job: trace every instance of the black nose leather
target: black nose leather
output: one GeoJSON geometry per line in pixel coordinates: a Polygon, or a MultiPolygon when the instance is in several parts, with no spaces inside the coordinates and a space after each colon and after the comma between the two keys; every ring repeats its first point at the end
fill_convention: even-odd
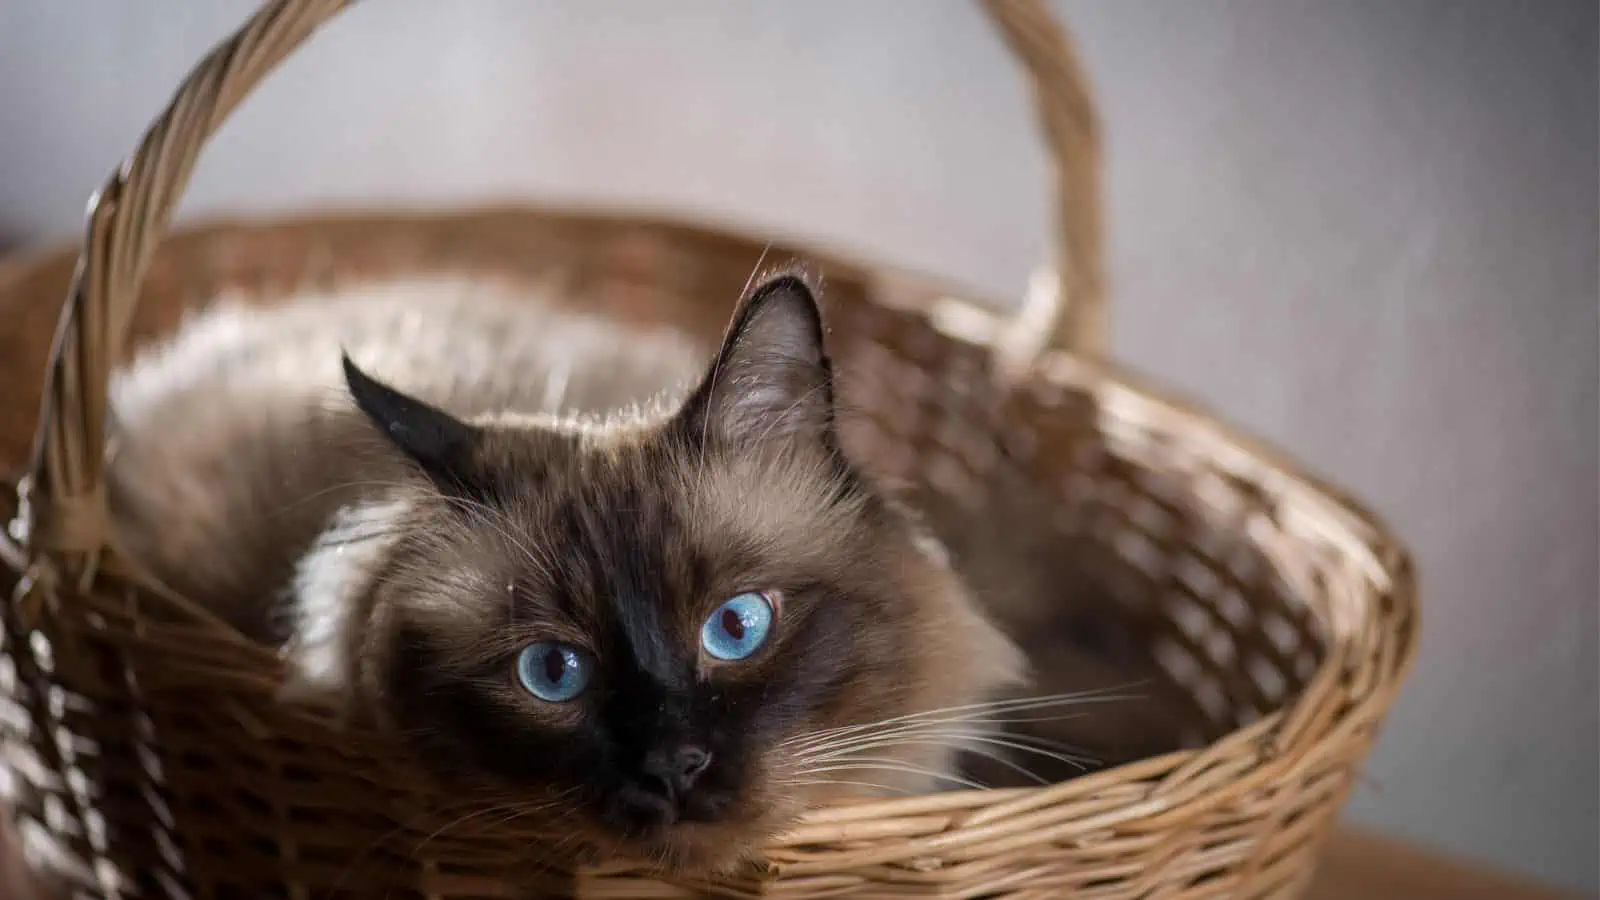
{"type": "Polygon", "coordinates": [[[651,752],[645,760],[643,767],[645,773],[665,787],[667,796],[681,800],[683,794],[692,787],[697,779],[711,764],[711,754],[700,747],[689,745],[681,745],[674,750],[651,752]]]}
{"type": "Polygon", "coordinates": [[[733,801],[732,795],[705,777],[713,762],[711,751],[689,744],[669,745],[665,748],[648,753],[633,776],[619,784],[606,814],[626,828],[652,830],[670,826],[680,821],[719,822],[733,801]]]}

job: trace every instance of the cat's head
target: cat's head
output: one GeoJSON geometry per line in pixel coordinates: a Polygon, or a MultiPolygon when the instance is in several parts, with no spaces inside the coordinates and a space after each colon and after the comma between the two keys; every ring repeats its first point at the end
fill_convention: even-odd
{"type": "Polygon", "coordinates": [[[939,786],[925,774],[946,765],[949,747],[904,745],[855,755],[896,760],[899,766],[854,768],[837,729],[980,700],[1019,669],[1015,651],[973,608],[956,578],[898,508],[877,491],[840,446],[833,373],[813,292],[799,276],[777,276],[743,299],[719,351],[696,386],[659,413],[602,422],[497,419],[464,422],[371,379],[347,361],[347,384],[357,405],[418,470],[417,487],[375,578],[358,653],[357,689],[445,782],[477,785],[566,819],[589,846],[684,866],[719,867],[734,863],[807,807],[882,787],[894,792],[939,786]]]}

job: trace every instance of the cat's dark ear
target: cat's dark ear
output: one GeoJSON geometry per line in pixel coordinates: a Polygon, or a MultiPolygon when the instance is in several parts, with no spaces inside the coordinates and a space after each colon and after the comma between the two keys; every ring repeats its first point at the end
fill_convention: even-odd
{"type": "Polygon", "coordinates": [[[383,383],[360,369],[347,354],[342,354],[342,363],[347,388],[357,406],[394,446],[418,464],[426,475],[442,489],[457,491],[470,487],[475,450],[482,436],[480,429],[418,399],[409,396],[383,383]]]}
{"type": "Polygon", "coordinates": [[[784,274],[763,282],[745,297],[735,314],[716,359],[679,414],[692,436],[703,436],[739,446],[766,440],[812,440],[833,444],[834,391],[832,369],[825,349],[823,322],[813,290],[802,277],[784,274]]]}

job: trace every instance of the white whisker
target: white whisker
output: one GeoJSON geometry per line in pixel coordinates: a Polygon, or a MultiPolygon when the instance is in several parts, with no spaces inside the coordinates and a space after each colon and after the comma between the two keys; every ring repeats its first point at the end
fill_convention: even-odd
{"type": "Polygon", "coordinates": [[[849,780],[829,779],[804,779],[802,780],[783,780],[776,783],[790,787],[802,787],[820,785],[839,785],[861,787],[879,791],[908,795],[916,793],[908,789],[874,783],[849,780]]]}
{"type": "Polygon", "coordinates": [[[1101,690],[998,700],[928,710],[894,717],[875,722],[820,730],[795,736],[784,741],[778,746],[795,747],[836,736],[868,731],[895,724],[948,717],[950,721],[969,720],[972,714],[995,712],[1019,712],[1048,707],[1082,703],[1100,703],[1131,699],[1138,699],[1138,695],[1121,695],[1108,693],[1128,687],[1101,690]]]}
{"type": "Polygon", "coordinates": [[[1040,785],[1048,785],[1049,781],[1016,761],[1008,758],[1004,753],[975,745],[964,745],[957,748],[963,752],[969,753],[990,760],[1019,774],[1040,785]]]}
{"type": "Polygon", "coordinates": [[[800,775],[823,774],[832,772],[858,770],[873,770],[894,772],[945,781],[975,790],[987,789],[986,785],[952,774],[888,758],[871,758],[861,757],[829,765],[796,769],[793,774],[800,775]]]}
{"type": "MultiPolygon", "coordinates": [[[[992,726],[1011,724],[1012,720],[1002,719],[947,719],[905,724],[872,732],[845,736],[793,750],[798,758],[804,759],[842,751],[859,746],[863,743],[922,733],[939,733],[948,731],[953,727],[968,726],[967,734],[983,734],[1001,730],[992,726]]],[[[1082,714],[1075,714],[1053,717],[1045,717],[1044,721],[1064,721],[1080,718],[1082,714]]]]}
{"type": "MultiPolygon", "coordinates": [[[[971,713],[939,716],[945,711],[935,711],[898,717],[864,725],[850,726],[813,733],[780,745],[793,752],[806,753],[816,746],[847,738],[862,737],[889,732],[893,728],[948,724],[984,724],[997,725],[1014,724],[1021,721],[1060,720],[1077,716],[1042,717],[1025,720],[985,715],[996,710],[986,707],[974,707],[971,713]]],[[[1103,696],[1030,699],[1023,701],[1008,701],[1009,705],[997,711],[1004,713],[1027,712],[1045,708],[1110,702],[1137,698],[1131,695],[1110,695],[1103,696]]]]}
{"type": "Polygon", "coordinates": [[[1006,737],[1000,737],[978,732],[942,731],[910,732],[905,736],[898,736],[857,745],[845,750],[818,756],[804,758],[804,763],[825,762],[852,759],[851,753],[905,745],[925,745],[944,746],[952,749],[979,752],[968,746],[964,746],[967,742],[1011,749],[1054,760],[1086,772],[1091,761],[1057,752],[1006,737]]]}

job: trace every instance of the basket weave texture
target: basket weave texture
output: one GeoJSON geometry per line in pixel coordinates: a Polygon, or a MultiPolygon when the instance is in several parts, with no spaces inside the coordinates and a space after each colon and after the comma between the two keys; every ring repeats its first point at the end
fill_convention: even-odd
{"type": "Polygon", "coordinates": [[[0,466],[21,471],[12,536],[0,540],[9,594],[0,649],[0,740],[21,834],[86,897],[486,898],[532,895],[595,898],[914,896],[1199,900],[1298,896],[1410,662],[1416,638],[1415,584],[1405,550],[1368,512],[1279,455],[1103,361],[1097,130],[1084,76],[1065,37],[1038,0],[989,0],[983,4],[1028,72],[1055,169],[1060,217],[1053,272],[1014,323],[921,278],[688,224],[629,216],[518,207],[448,214],[327,216],[263,224],[213,224],[166,236],[168,221],[203,142],[253,85],[344,4],[336,0],[275,0],[198,65],[123,169],[98,194],[83,247],[0,266],[0,311],[20,326],[0,332],[9,388],[0,404],[0,466]],[[919,490],[981,515],[997,484],[1023,484],[1049,508],[1040,529],[1101,547],[1118,565],[1126,605],[1183,695],[1203,746],[1040,788],[965,791],[823,808],[767,847],[765,867],[713,883],[622,860],[598,869],[562,873],[539,865],[536,836],[433,795],[404,757],[339,732],[324,715],[275,702],[281,662],[176,598],[139,583],[109,544],[102,483],[108,375],[129,344],[173,328],[181,313],[228,289],[270,302],[308,288],[437,271],[558,286],[564,303],[713,336],[763,253],[815,259],[826,276],[834,353],[855,379],[882,460],[919,490]],[[51,343],[46,318],[67,297],[51,343]]]}

